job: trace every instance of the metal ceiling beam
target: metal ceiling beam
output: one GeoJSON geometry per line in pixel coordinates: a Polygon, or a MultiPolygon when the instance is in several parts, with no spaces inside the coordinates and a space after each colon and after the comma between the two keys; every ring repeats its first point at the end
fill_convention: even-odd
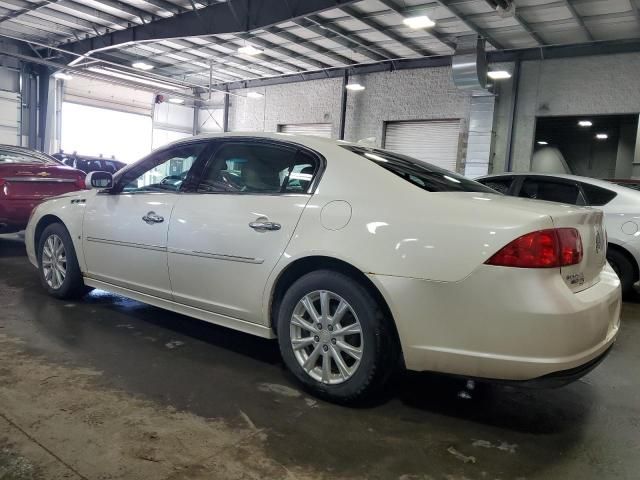
{"type": "Polygon", "coordinates": [[[173,14],[178,14],[184,12],[188,10],[178,5],[174,4],[166,0],[142,0],[143,2],[173,14]]]}
{"type": "Polygon", "coordinates": [[[295,24],[308,30],[354,51],[374,61],[380,61],[395,58],[394,54],[360,37],[356,34],[324,20],[316,16],[310,16],[307,18],[294,21],[295,24]]]}
{"type": "Polygon", "coordinates": [[[456,4],[458,0],[437,0],[438,4],[444,7],[448,10],[463,23],[470,31],[475,32],[483,38],[497,49],[502,49],[504,48],[503,44],[491,35],[487,30],[482,28],[473,21],[468,18],[458,7],[456,4]]]}
{"type": "MultiPolygon", "coordinates": [[[[456,46],[456,42],[452,40],[450,35],[440,32],[437,27],[433,27],[429,28],[423,28],[419,30],[427,33],[438,40],[443,44],[451,49],[455,50],[456,46]]],[[[402,8],[395,0],[377,0],[384,5],[392,11],[397,14],[404,18],[406,14],[406,9],[402,8]]]]}
{"type": "Polygon", "coordinates": [[[396,33],[395,31],[386,29],[376,21],[362,17],[360,12],[352,7],[346,6],[339,9],[355,19],[387,37],[395,41],[401,45],[411,50],[418,55],[425,56],[433,55],[433,52],[424,48],[419,44],[410,38],[404,37],[396,33]]]}
{"type": "Polygon", "coordinates": [[[324,56],[333,59],[333,60],[347,65],[355,63],[352,59],[328,49],[322,48],[307,38],[301,37],[279,27],[269,27],[264,30],[271,34],[279,37],[294,44],[301,46],[313,52],[324,56]]]}
{"type": "Polygon", "coordinates": [[[54,3],[58,0],[52,0],[52,2],[46,1],[40,3],[34,4],[27,2],[21,2],[25,5],[21,9],[13,11],[0,17],[0,23],[16,18],[27,13],[32,12],[47,6],[50,3],[54,3]]]}
{"type": "MultiPolygon", "coordinates": [[[[576,21],[581,27],[590,41],[594,41],[595,39],[588,28],[580,15],[576,10],[571,0],[564,0],[565,5],[570,12],[573,17],[576,21]]],[[[633,2],[633,0],[630,1],[633,2]]]]}
{"type": "Polygon", "coordinates": [[[133,26],[121,31],[111,32],[102,36],[71,43],[65,47],[75,53],[83,53],[113,48],[126,43],[191,36],[203,36],[226,33],[246,32],[266,27],[329,9],[353,3],[358,0],[263,0],[258,2],[251,0],[230,0],[224,3],[216,3],[195,11],[189,11],[167,18],[160,19],[144,25],[133,26]]]}
{"type": "Polygon", "coordinates": [[[278,58],[271,55],[271,52],[277,52],[311,66],[315,68],[325,68],[332,67],[332,65],[326,63],[312,58],[283,46],[246,33],[239,33],[234,36],[252,44],[263,48],[264,50],[261,56],[269,58],[268,61],[272,58],[279,60],[278,58]]]}

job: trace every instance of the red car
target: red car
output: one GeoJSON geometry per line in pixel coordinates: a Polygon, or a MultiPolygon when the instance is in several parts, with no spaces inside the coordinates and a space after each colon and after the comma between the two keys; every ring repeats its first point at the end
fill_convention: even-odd
{"type": "Polygon", "coordinates": [[[5,145],[0,145],[0,233],[10,233],[19,231],[25,228],[32,210],[41,202],[50,197],[85,188],[85,173],[66,166],[46,154],[25,148],[5,145]]]}

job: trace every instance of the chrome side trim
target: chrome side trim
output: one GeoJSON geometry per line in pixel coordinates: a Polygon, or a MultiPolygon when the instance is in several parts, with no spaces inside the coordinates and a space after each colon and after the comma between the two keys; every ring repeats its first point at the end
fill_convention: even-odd
{"type": "Polygon", "coordinates": [[[264,263],[264,259],[232,255],[215,253],[199,251],[188,251],[176,249],[169,248],[167,252],[181,255],[194,256],[203,258],[216,259],[221,260],[255,264],[260,264],[264,263]]]}
{"type": "Polygon", "coordinates": [[[6,177],[5,180],[11,182],[31,182],[54,183],[75,183],[76,181],[75,179],[59,178],[50,178],[31,176],[23,176],[19,177],[6,177]]]}
{"type": "Polygon", "coordinates": [[[93,237],[88,237],[85,239],[89,242],[100,243],[112,245],[151,250],[163,252],[167,252],[167,247],[157,245],[143,244],[106,239],[93,237]]]}
{"type": "Polygon", "coordinates": [[[86,285],[115,293],[152,305],[201,320],[265,338],[271,339],[276,338],[274,331],[268,326],[250,322],[232,317],[207,311],[194,307],[173,301],[160,298],[156,296],[147,294],[118,286],[92,278],[85,273],[83,278],[86,285]]]}

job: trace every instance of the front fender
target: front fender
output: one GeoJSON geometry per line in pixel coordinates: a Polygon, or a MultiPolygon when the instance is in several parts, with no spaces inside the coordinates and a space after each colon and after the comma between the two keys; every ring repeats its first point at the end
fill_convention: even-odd
{"type": "Polygon", "coordinates": [[[25,243],[29,260],[34,266],[38,267],[37,254],[38,238],[44,228],[52,222],[61,222],[67,229],[71,237],[81,271],[85,272],[86,268],[82,245],[83,222],[86,203],[89,196],[95,194],[93,191],[79,191],[50,199],[40,204],[34,211],[25,230],[25,243]]]}

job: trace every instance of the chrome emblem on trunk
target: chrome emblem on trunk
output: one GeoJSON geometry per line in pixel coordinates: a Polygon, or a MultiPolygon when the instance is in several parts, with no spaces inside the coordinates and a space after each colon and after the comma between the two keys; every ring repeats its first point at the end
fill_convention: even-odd
{"type": "Polygon", "coordinates": [[[602,237],[601,233],[599,229],[596,229],[595,242],[595,247],[596,253],[600,253],[602,249],[603,246],[602,241],[602,237]]]}

